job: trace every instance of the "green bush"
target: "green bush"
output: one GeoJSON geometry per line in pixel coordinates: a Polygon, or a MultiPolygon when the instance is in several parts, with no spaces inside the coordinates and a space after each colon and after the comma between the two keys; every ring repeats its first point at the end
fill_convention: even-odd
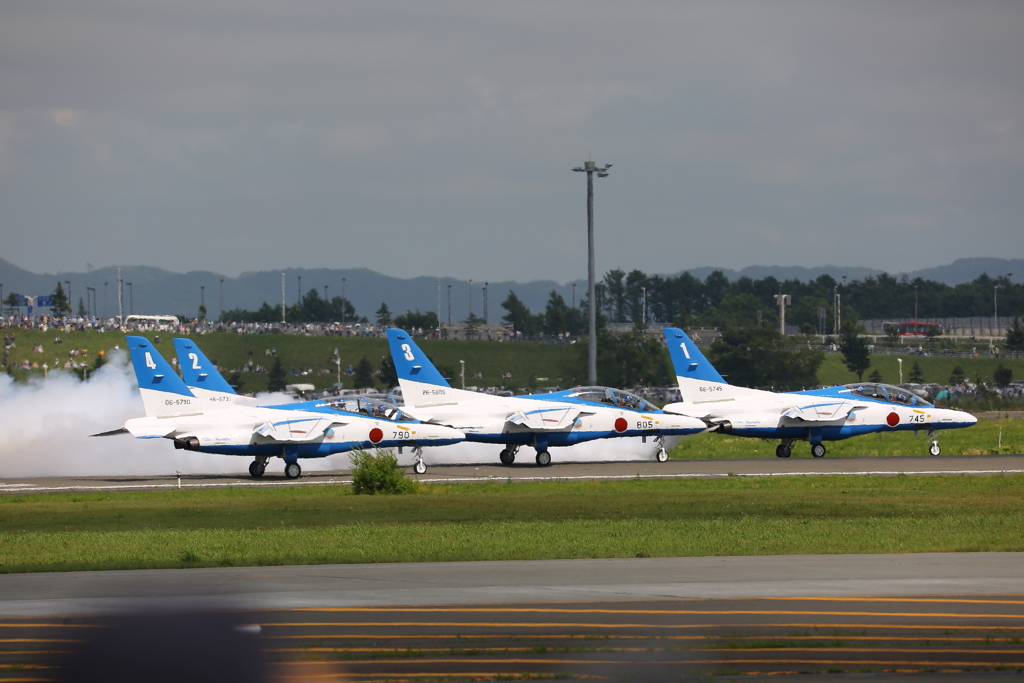
{"type": "Polygon", "coordinates": [[[358,494],[401,494],[414,493],[419,489],[416,482],[405,477],[402,469],[397,466],[397,458],[391,453],[384,451],[377,451],[376,455],[368,450],[352,452],[351,459],[353,466],[353,493],[358,494]]]}

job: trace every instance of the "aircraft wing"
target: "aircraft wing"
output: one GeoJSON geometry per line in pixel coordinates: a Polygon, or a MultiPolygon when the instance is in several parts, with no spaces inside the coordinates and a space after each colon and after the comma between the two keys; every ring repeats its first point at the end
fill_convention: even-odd
{"type": "Polygon", "coordinates": [[[254,431],[258,435],[278,441],[287,442],[300,442],[313,440],[323,435],[326,430],[332,426],[344,424],[332,419],[324,418],[303,417],[295,419],[261,423],[254,431]]]}
{"type": "Polygon", "coordinates": [[[800,406],[794,406],[787,409],[781,415],[783,424],[806,423],[810,422],[817,423],[827,423],[845,421],[851,412],[867,407],[850,401],[829,401],[831,402],[816,403],[800,406]]]}
{"type": "Polygon", "coordinates": [[[532,430],[543,431],[563,431],[571,428],[575,419],[583,413],[581,408],[574,406],[568,406],[556,405],[556,406],[522,410],[508,415],[506,421],[532,430]]]}

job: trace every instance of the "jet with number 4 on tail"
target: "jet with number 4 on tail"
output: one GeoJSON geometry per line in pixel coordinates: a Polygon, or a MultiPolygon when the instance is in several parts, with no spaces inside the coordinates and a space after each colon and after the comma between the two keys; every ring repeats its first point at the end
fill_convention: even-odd
{"type": "Polygon", "coordinates": [[[894,431],[928,431],[930,455],[940,455],[937,430],[969,427],[978,421],[974,416],[962,411],[936,407],[916,394],[896,386],[863,382],[808,391],[779,393],[733,386],[727,383],[682,329],[666,328],[664,334],[677,378],[682,401],[664,406],[666,411],[698,417],[710,424],[716,433],[766,439],[781,439],[775,455],[784,458],[790,457],[793,444],[798,441],[809,441],[812,457],[823,457],[826,452],[824,441],[840,440],[863,434],[894,431]]]}
{"type": "Polygon", "coordinates": [[[407,412],[425,423],[449,426],[465,433],[467,441],[501,444],[500,462],[511,466],[520,447],[529,446],[535,449],[537,465],[548,466],[552,460],[547,448],[568,446],[598,439],[621,437],[653,438],[659,442],[658,461],[668,460],[663,443],[664,437],[691,435],[704,431],[708,426],[699,419],[666,413],[639,397],[624,391],[602,387],[581,387],[559,392],[512,397],[503,397],[452,388],[406,331],[389,328],[386,333],[407,412]]]}
{"type": "Polygon", "coordinates": [[[373,405],[373,414],[352,413],[334,404],[315,401],[274,406],[228,405],[210,409],[209,405],[223,402],[200,401],[149,341],[143,337],[127,336],[127,342],[147,417],[129,419],[121,429],[93,436],[104,436],[125,433],[144,439],[164,438],[172,440],[176,449],[255,458],[248,468],[253,477],[263,477],[268,460],[276,456],[285,462],[285,476],[292,479],[302,476],[298,461],[302,458],[320,458],[357,449],[403,447],[443,446],[464,441],[464,434],[452,428],[421,423],[410,419],[394,405],[373,405]]]}

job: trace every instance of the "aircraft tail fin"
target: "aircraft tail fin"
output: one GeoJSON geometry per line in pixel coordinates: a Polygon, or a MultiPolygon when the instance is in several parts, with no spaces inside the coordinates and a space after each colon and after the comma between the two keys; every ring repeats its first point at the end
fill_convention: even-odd
{"type": "Polygon", "coordinates": [[[386,332],[392,357],[400,383],[414,383],[430,385],[441,388],[451,388],[449,384],[415,342],[410,334],[400,329],[387,329],[386,332]]]}
{"type": "Polygon", "coordinates": [[[685,378],[717,383],[728,384],[725,380],[683,330],[676,328],[665,328],[664,333],[676,376],[681,380],[685,378]]]}
{"type": "Polygon", "coordinates": [[[194,341],[184,338],[174,338],[174,343],[183,377],[186,385],[191,388],[199,388],[215,392],[237,395],[234,389],[223,377],[217,369],[216,365],[209,360],[194,341]]]}
{"type": "Polygon", "coordinates": [[[147,338],[127,335],[126,339],[147,416],[154,417],[201,412],[198,402],[184,382],[147,338]]]}

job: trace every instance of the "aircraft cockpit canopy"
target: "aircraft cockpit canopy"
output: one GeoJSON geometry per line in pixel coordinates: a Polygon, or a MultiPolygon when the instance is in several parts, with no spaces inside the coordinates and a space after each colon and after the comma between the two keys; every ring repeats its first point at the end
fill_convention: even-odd
{"type": "Polygon", "coordinates": [[[853,395],[895,404],[915,406],[931,406],[932,404],[916,394],[904,388],[887,384],[869,383],[856,383],[845,385],[853,395]]]}
{"type": "Polygon", "coordinates": [[[360,414],[377,419],[392,421],[409,421],[413,419],[405,415],[392,397],[388,395],[377,395],[373,396],[362,396],[345,398],[328,401],[327,405],[335,410],[360,414]]]}
{"type": "Polygon", "coordinates": [[[639,411],[659,410],[640,397],[622,390],[605,387],[578,387],[569,391],[570,395],[581,400],[639,411]]]}

